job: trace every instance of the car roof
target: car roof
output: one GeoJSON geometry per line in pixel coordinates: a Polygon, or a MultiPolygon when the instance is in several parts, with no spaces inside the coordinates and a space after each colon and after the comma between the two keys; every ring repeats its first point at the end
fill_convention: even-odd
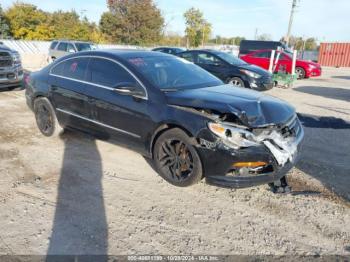
{"type": "Polygon", "coordinates": [[[169,46],[159,46],[161,47],[156,47],[152,49],[160,49],[164,48],[173,49],[184,49],[182,47],[178,47],[174,46],[175,47],[169,46]]]}
{"type": "Polygon", "coordinates": [[[94,44],[91,42],[86,41],[72,40],[61,39],[57,40],[53,40],[52,42],[64,42],[77,43],[81,43],[94,44]]]}
{"type": "Polygon", "coordinates": [[[99,49],[101,50],[85,51],[76,53],[71,56],[77,56],[105,56],[119,58],[126,59],[133,58],[154,57],[174,57],[171,55],[159,52],[155,52],[146,50],[138,49],[99,49]]]}
{"type": "Polygon", "coordinates": [[[203,52],[210,53],[214,54],[223,53],[225,52],[217,50],[211,49],[195,49],[191,50],[187,50],[181,53],[197,52],[203,52]]]}
{"type": "MultiPolygon", "coordinates": [[[[275,49],[260,49],[258,50],[252,51],[247,54],[257,53],[269,51],[271,51],[275,49]]],[[[277,52],[283,52],[283,53],[287,51],[283,50],[275,50],[277,52]]]]}

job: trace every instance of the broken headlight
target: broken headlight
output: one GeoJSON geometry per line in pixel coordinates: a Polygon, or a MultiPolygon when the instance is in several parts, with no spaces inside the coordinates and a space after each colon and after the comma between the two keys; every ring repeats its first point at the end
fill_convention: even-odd
{"type": "Polygon", "coordinates": [[[236,149],[243,147],[257,146],[258,144],[256,141],[254,134],[248,131],[241,128],[236,127],[220,123],[209,122],[208,125],[209,130],[221,138],[222,138],[224,143],[233,148],[236,149]]]}

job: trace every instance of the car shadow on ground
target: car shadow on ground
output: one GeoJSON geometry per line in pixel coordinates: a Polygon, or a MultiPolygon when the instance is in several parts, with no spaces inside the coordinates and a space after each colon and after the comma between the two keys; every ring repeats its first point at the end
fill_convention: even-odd
{"type": "Polygon", "coordinates": [[[341,79],[346,80],[350,80],[350,76],[332,76],[332,78],[341,79]]]}
{"type": "Polygon", "coordinates": [[[329,87],[311,86],[301,86],[293,89],[295,91],[323,97],[332,99],[341,100],[345,101],[350,102],[350,89],[338,88],[329,87]]]}
{"type": "Polygon", "coordinates": [[[47,261],[56,261],[52,255],[100,255],[92,259],[95,261],[107,261],[108,243],[108,228],[107,224],[102,185],[103,174],[101,157],[94,138],[71,131],[66,131],[59,136],[64,142],[64,153],[58,188],[57,201],[52,231],[49,244],[47,261]]]}
{"type": "Polygon", "coordinates": [[[299,169],[313,177],[319,181],[328,189],[347,201],[350,201],[350,167],[349,163],[350,155],[350,122],[347,122],[342,119],[333,117],[322,117],[305,114],[299,114],[299,118],[304,126],[305,136],[301,152],[301,159],[297,165],[299,169]]]}

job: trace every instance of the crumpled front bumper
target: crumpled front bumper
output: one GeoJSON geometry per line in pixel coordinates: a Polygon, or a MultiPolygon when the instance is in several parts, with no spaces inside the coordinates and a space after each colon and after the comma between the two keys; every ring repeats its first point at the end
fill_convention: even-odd
{"type": "Polygon", "coordinates": [[[208,153],[209,149],[201,149],[199,150],[203,160],[203,164],[205,172],[206,182],[209,184],[222,187],[239,188],[243,188],[265,184],[277,181],[287,174],[295,165],[298,161],[300,156],[304,134],[302,127],[294,142],[297,148],[297,152],[292,159],[281,165],[280,165],[271,151],[263,144],[258,147],[252,147],[235,150],[230,150],[227,148],[220,148],[218,145],[214,152],[208,153]],[[232,164],[236,162],[249,162],[251,161],[263,161],[271,164],[273,171],[259,174],[254,174],[246,176],[237,176],[231,175],[227,172],[232,169],[232,164]]]}
{"type": "Polygon", "coordinates": [[[256,186],[263,184],[267,184],[276,181],[280,179],[284,176],[294,167],[298,160],[297,158],[295,161],[286,163],[283,167],[274,167],[277,169],[273,172],[254,176],[245,177],[225,176],[206,176],[206,182],[209,184],[222,187],[238,188],[242,188],[256,186]]]}

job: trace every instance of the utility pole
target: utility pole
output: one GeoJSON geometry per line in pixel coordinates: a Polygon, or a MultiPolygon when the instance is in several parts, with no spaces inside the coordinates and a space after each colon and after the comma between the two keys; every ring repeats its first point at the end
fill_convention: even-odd
{"type": "Polygon", "coordinates": [[[255,31],[255,35],[254,40],[257,40],[258,34],[258,28],[256,28],[255,31]]]}
{"type": "Polygon", "coordinates": [[[291,29],[293,21],[295,10],[297,6],[297,0],[293,0],[292,4],[292,8],[291,10],[289,22],[287,34],[285,40],[286,40],[286,44],[288,47],[290,37],[291,29]]]}
{"type": "Polygon", "coordinates": [[[304,59],[304,55],[306,44],[306,40],[308,39],[304,36],[303,35],[302,42],[303,40],[302,53],[302,59],[304,59]]]}

